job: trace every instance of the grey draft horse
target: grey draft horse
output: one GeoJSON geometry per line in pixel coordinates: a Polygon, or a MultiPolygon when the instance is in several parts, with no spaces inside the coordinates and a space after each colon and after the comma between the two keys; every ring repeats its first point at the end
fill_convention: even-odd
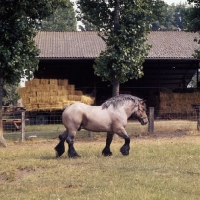
{"type": "Polygon", "coordinates": [[[123,94],[109,99],[104,103],[100,106],[92,106],[77,102],[71,105],[64,110],[62,116],[62,121],[66,129],[63,133],[59,135],[60,142],[58,144],[55,148],[57,158],[65,152],[65,148],[64,144],[65,140],[68,144],[68,156],[71,158],[79,157],[74,147],[74,140],[77,130],[84,129],[89,131],[98,132],[107,132],[106,145],[102,152],[102,155],[107,156],[111,156],[110,145],[112,141],[114,133],[116,134],[124,139],[125,141],[124,145],[121,147],[120,152],[124,155],[128,155],[130,148],[130,138],[127,133],[125,129],[127,122],[128,118],[132,115],[137,118],[142,125],[148,124],[148,118],[146,112],[146,106],[144,100],[137,97],[131,95],[123,94]]]}

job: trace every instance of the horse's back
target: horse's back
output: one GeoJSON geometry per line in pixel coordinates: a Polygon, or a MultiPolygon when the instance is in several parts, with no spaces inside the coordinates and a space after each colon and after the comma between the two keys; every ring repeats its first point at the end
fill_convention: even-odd
{"type": "Polygon", "coordinates": [[[63,123],[67,128],[71,127],[72,128],[76,128],[81,126],[88,130],[96,130],[96,131],[100,130],[102,131],[107,130],[111,123],[111,119],[109,114],[108,113],[108,109],[102,109],[102,107],[100,106],[91,106],[86,104],[80,103],[77,102],[77,103],[70,105],[72,106],[67,107],[63,113],[62,120],[63,118],[63,123]]]}

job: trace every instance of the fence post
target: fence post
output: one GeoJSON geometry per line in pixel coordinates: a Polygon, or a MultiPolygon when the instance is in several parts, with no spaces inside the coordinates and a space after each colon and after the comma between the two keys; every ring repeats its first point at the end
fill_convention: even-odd
{"type": "Polygon", "coordinates": [[[154,107],[150,107],[149,110],[149,119],[148,128],[148,132],[152,134],[153,132],[154,134],[154,107]]]}
{"type": "Polygon", "coordinates": [[[22,111],[21,116],[21,123],[22,121],[21,126],[21,138],[23,142],[25,139],[25,111],[22,111]]]}
{"type": "Polygon", "coordinates": [[[194,109],[195,109],[197,118],[197,130],[200,131],[200,104],[191,104],[194,109]]]}

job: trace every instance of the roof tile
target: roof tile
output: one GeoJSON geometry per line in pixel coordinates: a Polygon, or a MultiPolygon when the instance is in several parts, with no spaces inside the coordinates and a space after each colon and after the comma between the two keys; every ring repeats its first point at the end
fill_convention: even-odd
{"type": "MultiPolygon", "coordinates": [[[[41,51],[39,58],[94,58],[98,57],[101,51],[105,49],[106,46],[104,42],[97,34],[97,32],[51,32],[39,31],[35,38],[36,43],[41,51]]],[[[163,59],[172,58],[176,59],[185,58],[193,58],[192,54],[193,54],[195,49],[200,49],[200,45],[194,42],[194,38],[199,37],[198,33],[194,33],[181,31],[152,31],[148,36],[148,43],[152,45],[152,47],[147,58],[151,59],[154,58],[165,58],[163,59]]]]}

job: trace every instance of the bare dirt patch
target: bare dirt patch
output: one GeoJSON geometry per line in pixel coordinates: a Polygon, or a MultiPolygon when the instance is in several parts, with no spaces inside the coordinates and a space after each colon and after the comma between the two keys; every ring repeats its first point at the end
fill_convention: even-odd
{"type": "Polygon", "coordinates": [[[143,133],[136,135],[134,136],[138,138],[139,138],[143,139],[142,138],[146,139],[157,138],[167,138],[182,137],[187,136],[189,135],[187,130],[175,130],[177,131],[169,132],[165,132],[163,131],[150,134],[151,133],[143,133]]]}

